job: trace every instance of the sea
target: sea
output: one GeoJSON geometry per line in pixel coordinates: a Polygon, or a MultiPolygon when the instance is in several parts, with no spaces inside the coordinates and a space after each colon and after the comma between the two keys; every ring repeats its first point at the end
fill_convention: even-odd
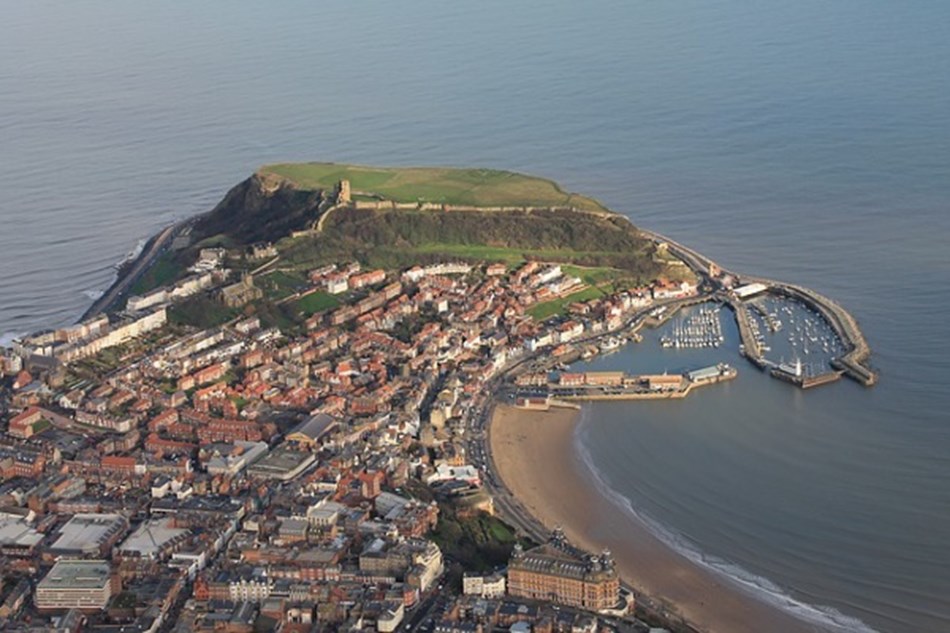
{"type": "MultiPolygon", "coordinates": [[[[539,174],[596,198],[640,224],[688,244],[732,269],[806,285],[837,300],[856,316],[870,343],[881,383],[869,390],[847,380],[805,392],[769,378],[735,355],[735,345],[703,350],[664,350],[653,337],[596,362],[630,371],[676,371],[726,361],[740,370],[736,381],[704,388],[680,402],[598,404],[587,408],[576,439],[602,489],[684,553],[781,608],[796,611],[827,630],[950,632],[950,41],[950,3],[943,1],[888,2],[863,0],[772,2],[623,0],[442,2],[438,1],[130,2],[2,2],[0,63],[0,334],[5,342],[20,333],[72,323],[115,278],[115,265],[161,227],[207,209],[263,162],[313,160],[392,165],[486,166],[539,174]]],[[[735,343],[729,320],[724,318],[725,338],[735,343]]]]}

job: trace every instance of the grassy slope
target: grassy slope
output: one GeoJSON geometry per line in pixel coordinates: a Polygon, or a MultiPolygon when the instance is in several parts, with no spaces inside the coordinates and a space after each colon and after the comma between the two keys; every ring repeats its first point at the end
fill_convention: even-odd
{"type": "Polygon", "coordinates": [[[565,312],[568,305],[575,302],[583,302],[603,297],[608,293],[598,287],[591,286],[561,298],[536,304],[527,310],[527,314],[531,316],[538,321],[542,321],[556,314],[565,312]]]}
{"type": "Polygon", "coordinates": [[[442,503],[440,507],[440,513],[437,529],[430,535],[446,556],[462,564],[466,570],[490,571],[506,564],[514,545],[518,540],[513,529],[495,517],[480,512],[464,518],[460,517],[451,503],[442,503]]]}
{"type": "MultiPolygon", "coordinates": [[[[604,275],[604,269],[617,269],[633,280],[652,280],[662,267],[652,260],[654,249],[626,219],[616,215],[602,216],[569,211],[505,212],[456,211],[448,212],[407,210],[379,211],[342,209],[331,215],[320,235],[283,240],[279,245],[283,266],[301,271],[319,264],[357,259],[367,266],[394,269],[449,259],[461,259],[469,261],[500,261],[513,264],[529,259],[568,263],[598,269],[581,271],[581,278],[604,275]]],[[[601,279],[584,279],[589,283],[599,283],[601,279]]]]}
{"type": "Polygon", "coordinates": [[[157,259],[150,268],[149,267],[129,289],[129,296],[144,294],[161,286],[171,283],[185,274],[185,266],[176,260],[173,252],[166,252],[157,259]]]}
{"type": "MultiPolygon", "coordinates": [[[[259,169],[256,176],[231,189],[219,205],[195,228],[195,238],[204,239],[170,261],[161,263],[140,287],[157,285],[173,274],[172,265],[192,260],[199,245],[221,242],[233,249],[260,239],[276,241],[281,256],[280,271],[258,276],[257,283],[265,291],[265,299],[240,311],[222,310],[207,295],[185,302],[171,313],[174,321],[216,323],[241,313],[257,312],[268,323],[288,326],[315,312],[332,308],[336,300],[322,294],[273,306],[307,286],[306,271],[322,264],[358,260],[366,267],[393,270],[439,261],[504,262],[511,267],[529,259],[563,263],[565,273],[578,276],[593,289],[582,292],[608,292],[610,288],[641,284],[678,270],[669,262],[658,259],[655,247],[621,216],[614,214],[592,199],[565,192],[551,181],[503,171],[476,169],[420,168],[380,168],[324,163],[270,165],[259,169]],[[397,201],[415,202],[420,200],[477,206],[558,207],[541,211],[423,211],[418,209],[381,211],[341,209],[329,216],[321,234],[290,238],[290,230],[312,226],[325,199],[324,190],[332,190],[343,177],[349,180],[355,195],[362,191],[397,201]],[[580,213],[563,208],[572,206],[593,212],[580,213]],[[273,188],[280,181],[291,186],[273,188]]],[[[559,312],[582,295],[542,305],[532,311],[539,317],[559,312]]]]}
{"type": "Polygon", "coordinates": [[[327,163],[294,163],[264,166],[258,173],[278,175],[303,189],[333,189],[341,179],[350,180],[352,191],[376,194],[386,199],[402,202],[426,202],[481,206],[569,206],[592,211],[608,212],[606,208],[593,199],[564,191],[553,181],[505,171],[481,169],[421,168],[383,168],[327,163]]]}

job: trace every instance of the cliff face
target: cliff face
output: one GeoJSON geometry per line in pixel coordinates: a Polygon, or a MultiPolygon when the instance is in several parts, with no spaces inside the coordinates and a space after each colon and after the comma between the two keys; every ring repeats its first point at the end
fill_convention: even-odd
{"type": "Polygon", "coordinates": [[[311,225],[318,216],[320,206],[324,199],[323,190],[305,191],[293,187],[282,181],[256,174],[232,188],[212,211],[196,223],[194,231],[198,239],[220,234],[226,235],[242,245],[262,241],[275,241],[295,230],[303,229],[311,225]]]}

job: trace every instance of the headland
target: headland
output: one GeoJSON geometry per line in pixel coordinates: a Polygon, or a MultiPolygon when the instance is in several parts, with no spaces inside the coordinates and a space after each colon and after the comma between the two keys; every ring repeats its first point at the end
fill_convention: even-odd
{"type": "MultiPolygon", "coordinates": [[[[492,169],[381,168],[323,163],[266,166],[232,189],[213,211],[161,230],[76,326],[24,337],[0,360],[36,389],[12,396],[18,414],[7,433],[33,447],[47,430],[120,436],[109,448],[135,474],[177,472],[165,460],[185,455],[198,458],[209,444],[269,441],[273,450],[268,463],[290,463],[287,443],[312,454],[286,468],[281,480],[299,485],[321,448],[331,453],[325,467],[345,481],[370,481],[360,494],[342,488],[338,499],[362,502],[379,480],[332,451],[374,459],[380,446],[395,460],[418,460],[417,476],[384,472],[391,482],[420,485],[454,513],[456,504],[493,508],[520,535],[542,541],[553,526],[563,524],[572,540],[593,551],[607,546],[617,554],[623,578],[638,591],[639,613],[679,630],[799,632],[807,625],[750,597],[673,551],[602,494],[579,459],[573,441],[577,404],[542,414],[502,406],[492,424],[493,399],[500,393],[558,403],[574,400],[680,398],[696,387],[732,379],[738,370],[721,364],[673,376],[567,375],[565,364],[637,340],[641,327],[658,327],[686,308],[711,302],[730,307],[738,321],[745,355],[754,365],[803,388],[825,383],[845,374],[870,387],[877,377],[866,365],[870,351],[853,317],[836,303],[807,289],[728,271],[692,249],[638,227],[591,198],[567,192],[551,181],[492,169]],[[749,300],[759,294],[786,296],[807,306],[835,332],[842,350],[823,373],[809,376],[766,358],[749,300]]],[[[115,474],[105,462],[70,461],[74,473],[115,474]]],[[[265,468],[256,468],[223,483],[248,491],[265,468]]]]}

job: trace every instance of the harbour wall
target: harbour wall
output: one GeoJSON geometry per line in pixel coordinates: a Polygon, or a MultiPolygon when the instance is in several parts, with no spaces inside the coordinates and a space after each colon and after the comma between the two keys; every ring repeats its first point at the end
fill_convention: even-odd
{"type": "Polygon", "coordinates": [[[831,361],[832,366],[842,371],[846,375],[865,386],[871,386],[877,383],[878,375],[866,365],[871,351],[853,316],[837,303],[810,289],[795,285],[765,280],[755,280],[769,285],[770,291],[800,301],[820,314],[833,328],[848,350],[845,354],[831,361]]]}
{"type": "MultiPolygon", "coordinates": [[[[641,230],[641,234],[657,243],[665,243],[670,252],[685,262],[697,275],[715,285],[720,285],[719,279],[729,276],[744,283],[761,283],[767,286],[771,292],[801,301],[824,317],[832,327],[848,351],[840,357],[833,359],[830,365],[866,387],[875,385],[879,375],[867,365],[871,351],[854,317],[838,303],[808,288],[801,286],[758,277],[737,274],[722,268],[709,258],[694,250],[657,233],[641,230]],[[712,275],[713,271],[718,271],[719,275],[712,275]]],[[[747,314],[745,327],[742,323],[744,310],[737,310],[735,304],[731,304],[737,316],[747,358],[764,369],[769,364],[762,357],[757,343],[748,328],[747,314]]]]}

